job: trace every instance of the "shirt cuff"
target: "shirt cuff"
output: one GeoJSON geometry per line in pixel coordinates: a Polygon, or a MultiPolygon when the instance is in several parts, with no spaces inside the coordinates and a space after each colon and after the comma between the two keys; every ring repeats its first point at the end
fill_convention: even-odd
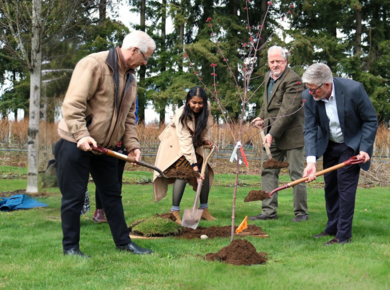
{"type": "Polygon", "coordinates": [[[307,163],[316,163],[316,156],[307,156],[307,160],[306,158],[307,163]]]}

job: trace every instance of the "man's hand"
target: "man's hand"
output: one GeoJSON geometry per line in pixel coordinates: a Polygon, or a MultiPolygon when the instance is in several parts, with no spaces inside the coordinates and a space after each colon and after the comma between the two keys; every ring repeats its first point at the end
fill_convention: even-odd
{"type": "Polygon", "coordinates": [[[268,134],[264,137],[266,138],[263,140],[264,145],[263,143],[263,147],[266,142],[269,146],[270,148],[271,146],[271,144],[273,139],[272,135],[268,134]]]}
{"type": "Polygon", "coordinates": [[[314,175],[316,172],[316,164],[314,163],[308,163],[303,173],[303,177],[308,177],[308,180],[305,182],[307,183],[317,179],[318,178],[314,175]]]}
{"type": "MultiPolygon", "coordinates": [[[[137,160],[137,162],[141,160],[141,153],[140,149],[135,149],[131,151],[130,151],[128,155],[130,156],[128,157],[131,157],[135,159],[136,162],[137,160]]],[[[133,165],[137,165],[137,163],[130,163],[133,165]]]]}
{"type": "Polygon", "coordinates": [[[84,137],[80,139],[77,143],[77,148],[78,148],[84,151],[91,151],[92,149],[93,148],[89,145],[91,144],[96,147],[97,145],[97,143],[92,137],[88,136],[89,137],[84,137]]]}
{"type": "Polygon", "coordinates": [[[360,150],[359,155],[357,155],[358,160],[359,159],[363,159],[364,160],[363,163],[365,163],[369,161],[370,160],[370,156],[368,155],[369,154],[363,151],[361,151],[360,150]]]}
{"type": "Polygon", "coordinates": [[[259,128],[263,128],[262,127],[264,124],[264,120],[259,117],[258,117],[253,120],[251,122],[252,125],[259,128]]]}

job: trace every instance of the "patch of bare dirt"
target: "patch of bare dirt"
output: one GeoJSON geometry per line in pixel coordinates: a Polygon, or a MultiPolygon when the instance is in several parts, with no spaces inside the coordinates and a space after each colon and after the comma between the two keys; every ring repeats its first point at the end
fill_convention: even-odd
{"type": "MultiPolygon", "coordinates": [[[[10,197],[14,195],[21,194],[26,194],[26,190],[16,190],[14,191],[0,192],[0,197],[6,197],[6,198],[10,197]]],[[[42,197],[55,195],[54,193],[40,192],[38,194],[30,195],[29,193],[29,196],[34,197],[42,197]]]]}
{"type": "Polygon", "coordinates": [[[272,169],[286,168],[289,167],[289,163],[287,162],[281,162],[277,160],[272,158],[263,163],[263,167],[265,168],[272,169]]]}

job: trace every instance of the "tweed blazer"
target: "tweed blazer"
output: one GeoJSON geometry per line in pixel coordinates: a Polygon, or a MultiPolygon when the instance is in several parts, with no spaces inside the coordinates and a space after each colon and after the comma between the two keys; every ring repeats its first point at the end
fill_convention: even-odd
{"type": "Polygon", "coordinates": [[[266,74],[265,79],[265,84],[266,84],[263,96],[263,105],[262,105],[259,117],[265,120],[264,128],[266,133],[270,133],[273,137],[276,145],[279,149],[284,150],[304,147],[303,131],[304,121],[304,110],[300,109],[302,104],[302,96],[303,86],[301,82],[301,78],[291,69],[286,67],[285,71],[275,84],[268,102],[267,94],[270,77],[269,73],[266,74]]]}
{"type": "MultiPolygon", "coordinates": [[[[378,122],[377,115],[369,97],[363,87],[361,83],[348,79],[335,77],[333,80],[335,91],[338,117],[345,144],[354,150],[357,155],[361,150],[372,156],[373,146],[378,126],[378,122]]],[[[329,120],[326,113],[325,103],[322,101],[315,101],[306,89],[301,96],[306,100],[305,106],[305,116],[304,135],[306,156],[315,156],[318,158],[324,154],[328,146],[330,133],[329,124],[329,120]]],[[[370,166],[370,162],[363,164],[359,164],[362,169],[368,170],[370,166]]]]}

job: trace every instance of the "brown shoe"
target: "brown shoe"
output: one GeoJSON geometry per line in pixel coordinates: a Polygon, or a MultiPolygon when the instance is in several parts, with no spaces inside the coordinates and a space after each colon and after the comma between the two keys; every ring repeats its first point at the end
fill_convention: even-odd
{"type": "Polygon", "coordinates": [[[205,208],[204,210],[203,208],[203,212],[201,218],[203,220],[212,221],[217,219],[213,217],[210,213],[208,209],[209,208],[205,208]]]}
{"type": "Polygon", "coordinates": [[[341,242],[336,236],[335,238],[325,243],[324,242],[324,246],[326,246],[334,244],[342,244],[351,243],[351,238],[349,238],[341,242]]]}
{"type": "Polygon", "coordinates": [[[335,234],[330,234],[324,231],[319,234],[315,235],[312,236],[312,237],[317,239],[322,237],[325,236],[335,236],[335,234]]]}
{"type": "Polygon", "coordinates": [[[93,217],[93,221],[96,223],[107,223],[107,221],[104,214],[104,210],[102,209],[96,209],[93,217]]]}
{"type": "Polygon", "coordinates": [[[180,211],[170,211],[174,216],[176,218],[175,223],[179,224],[180,226],[182,223],[182,221],[180,215],[180,211]]]}

